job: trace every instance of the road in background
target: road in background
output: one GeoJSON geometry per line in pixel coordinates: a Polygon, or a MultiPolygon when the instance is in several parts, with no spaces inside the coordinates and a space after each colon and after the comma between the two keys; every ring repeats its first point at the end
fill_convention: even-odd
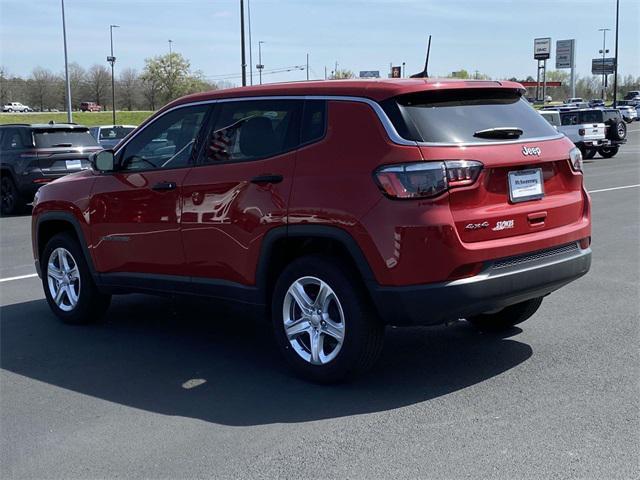
{"type": "MultiPolygon", "coordinates": [[[[630,125],[629,142],[614,159],[598,158],[585,162],[585,180],[593,201],[593,261],[591,273],[548,297],[535,317],[503,336],[479,334],[464,321],[437,328],[389,329],[381,361],[369,374],[352,384],[321,387],[293,378],[279,358],[268,327],[221,313],[207,303],[132,295],[116,298],[103,324],[85,327],[64,326],[49,313],[38,277],[0,282],[0,416],[1,436],[0,461],[3,478],[259,477],[322,478],[334,477],[573,478],[637,478],[640,451],[639,360],[640,186],[640,152],[640,123],[630,125]]],[[[0,218],[0,279],[34,273],[30,247],[30,217],[0,218]]]]}

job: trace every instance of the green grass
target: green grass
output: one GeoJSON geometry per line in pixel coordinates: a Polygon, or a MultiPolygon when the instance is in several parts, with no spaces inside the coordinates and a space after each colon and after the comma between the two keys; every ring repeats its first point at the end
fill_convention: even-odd
{"type": "MultiPolygon", "coordinates": [[[[67,112],[43,113],[4,113],[0,114],[0,124],[17,123],[47,123],[52,120],[57,123],[65,123],[67,120],[67,112]]],[[[73,122],[81,125],[90,126],[105,125],[112,124],[112,111],[106,112],[73,112],[73,122]]],[[[154,112],[151,111],[116,111],[116,124],[139,125],[154,112]]]]}

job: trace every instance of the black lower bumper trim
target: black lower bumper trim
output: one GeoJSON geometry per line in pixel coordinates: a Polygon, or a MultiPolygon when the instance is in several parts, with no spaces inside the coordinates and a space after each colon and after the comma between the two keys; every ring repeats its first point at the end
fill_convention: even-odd
{"type": "Polygon", "coordinates": [[[515,265],[510,268],[494,268],[490,264],[478,275],[464,279],[442,283],[401,287],[391,287],[371,285],[370,290],[375,304],[385,323],[392,325],[433,325],[459,318],[499,309],[534,298],[545,296],[587,273],[591,263],[591,250],[577,248],[570,252],[552,257],[544,257],[533,261],[515,265]]]}

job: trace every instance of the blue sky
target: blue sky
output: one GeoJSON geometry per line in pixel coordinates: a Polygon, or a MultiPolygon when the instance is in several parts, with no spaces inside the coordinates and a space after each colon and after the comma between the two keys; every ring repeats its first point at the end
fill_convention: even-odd
{"type": "MultiPolygon", "coordinates": [[[[266,70],[305,64],[305,54],[310,53],[311,78],[322,78],[325,66],[331,71],[335,65],[355,71],[378,70],[386,74],[392,61],[396,65],[406,62],[408,74],[422,70],[428,33],[433,35],[430,73],[444,75],[461,68],[486,73],[495,78],[535,76],[536,66],[532,53],[534,37],[552,37],[555,52],[555,40],[571,38],[577,39],[577,70],[580,75],[590,74],[590,62],[602,46],[602,35],[598,28],[609,28],[607,46],[613,52],[613,30],[615,26],[615,0],[280,0],[244,0],[251,3],[253,63],[257,63],[259,39],[263,41],[263,61],[266,70]]],[[[105,63],[109,48],[109,23],[122,25],[114,34],[117,69],[128,67],[142,69],[145,58],[168,52],[168,39],[173,40],[173,49],[188,57],[194,70],[200,70],[211,80],[225,79],[239,84],[239,0],[66,0],[69,59],[87,67],[94,63],[105,63]]],[[[60,0],[0,0],[0,64],[13,74],[27,75],[37,64],[61,73],[64,63],[62,44],[60,0]]],[[[640,76],[640,0],[621,0],[620,45],[620,73],[640,76]]],[[[305,79],[303,70],[263,76],[265,82],[305,79]]]]}

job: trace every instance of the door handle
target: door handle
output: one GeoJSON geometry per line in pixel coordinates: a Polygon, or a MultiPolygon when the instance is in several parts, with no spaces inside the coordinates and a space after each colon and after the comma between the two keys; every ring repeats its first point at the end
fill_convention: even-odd
{"type": "Polygon", "coordinates": [[[177,184],[174,182],[164,181],[156,184],[152,187],[152,190],[157,191],[163,191],[174,190],[177,188],[177,184]]]}
{"type": "Polygon", "coordinates": [[[279,183],[283,181],[283,176],[278,174],[266,174],[260,175],[252,178],[250,183],[259,184],[275,184],[279,183]]]}

